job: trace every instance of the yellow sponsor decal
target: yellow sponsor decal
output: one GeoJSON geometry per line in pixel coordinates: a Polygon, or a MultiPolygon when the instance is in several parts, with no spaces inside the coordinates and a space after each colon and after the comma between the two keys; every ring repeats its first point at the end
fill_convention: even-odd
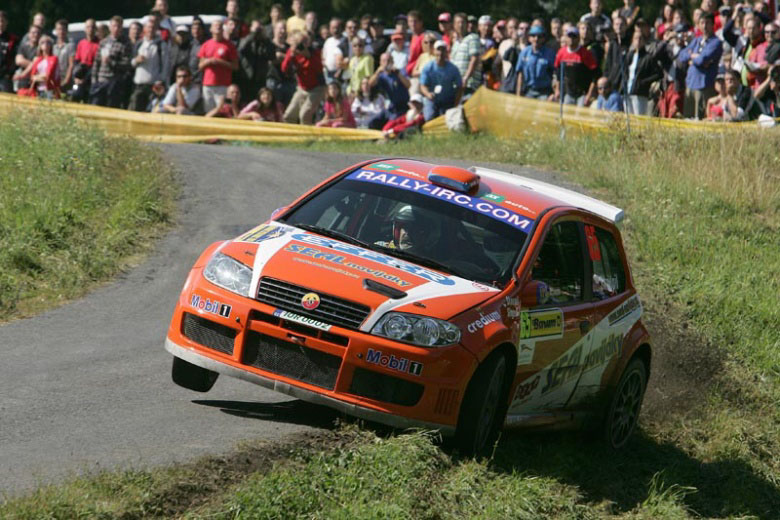
{"type": "Polygon", "coordinates": [[[537,311],[522,311],[520,315],[520,339],[529,339],[542,338],[551,339],[555,337],[562,337],[563,333],[563,313],[561,309],[549,309],[537,311]]]}
{"type": "Polygon", "coordinates": [[[266,224],[262,224],[240,236],[236,241],[244,242],[257,243],[279,237],[284,235],[287,233],[286,229],[278,226],[266,224]]]}

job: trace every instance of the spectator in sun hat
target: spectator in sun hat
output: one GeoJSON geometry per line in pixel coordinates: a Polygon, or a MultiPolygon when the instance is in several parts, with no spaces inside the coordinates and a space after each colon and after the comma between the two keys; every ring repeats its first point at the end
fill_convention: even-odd
{"type": "Polygon", "coordinates": [[[467,16],[463,13],[456,13],[454,16],[454,40],[452,41],[450,54],[452,62],[458,69],[462,78],[465,95],[469,95],[475,91],[482,83],[482,72],[479,66],[481,51],[479,37],[473,33],[467,33],[467,16]]]}
{"type": "Polygon", "coordinates": [[[451,47],[451,34],[453,30],[452,17],[449,12],[443,12],[439,14],[437,19],[438,23],[439,31],[443,37],[441,39],[447,43],[448,47],[451,47]]]}
{"type": "Polygon", "coordinates": [[[553,93],[552,84],[556,55],[550,48],[544,45],[545,30],[541,27],[535,24],[529,31],[530,45],[520,52],[516,65],[517,77],[516,94],[537,99],[548,99],[553,93]]]}
{"type": "Polygon", "coordinates": [[[496,44],[492,37],[493,21],[490,15],[481,15],[478,20],[478,31],[480,43],[482,47],[483,52],[495,46],[496,44]]]}
{"type": "Polygon", "coordinates": [[[177,69],[181,66],[187,66],[193,75],[197,72],[198,64],[197,51],[196,47],[193,43],[189,28],[183,24],[176,25],[176,33],[170,41],[167,70],[171,72],[166,79],[166,84],[170,85],[176,82],[177,69]]]}
{"type": "Polygon", "coordinates": [[[554,100],[562,97],[564,103],[581,106],[588,105],[591,100],[595,98],[595,83],[599,73],[597,63],[591,52],[581,45],[579,39],[579,31],[575,26],[570,26],[565,30],[564,45],[558,52],[554,64],[554,74],[557,80],[554,86],[554,100]],[[561,78],[561,69],[563,69],[563,75],[561,78]]]}
{"type": "Polygon", "coordinates": [[[408,103],[409,109],[399,117],[387,122],[382,129],[383,135],[387,138],[402,138],[413,130],[417,130],[421,128],[425,121],[423,110],[423,96],[419,93],[411,96],[408,103]]]}
{"type": "Polygon", "coordinates": [[[458,69],[448,58],[448,50],[446,42],[439,40],[434,45],[435,60],[430,61],[423,69],[420,80],[420,89],[423,96],[423,109],[426,121],[445,113],[447,109],[454,107],[459,103],[463,93],[463,81],[458,69]]]}
{"type": "Polygon", "coordinates": [[[405,69],[408,62],[409,45],[405,40],[403,33],[397,31],[391,35],[391,42],[388,51],[392,57],[392,61],[394,66],[405,75],[406,75],[405,69]]]}

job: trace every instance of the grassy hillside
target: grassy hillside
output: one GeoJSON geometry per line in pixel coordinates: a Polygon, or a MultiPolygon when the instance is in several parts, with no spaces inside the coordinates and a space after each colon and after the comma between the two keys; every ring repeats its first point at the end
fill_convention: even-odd
{"type": "Polygon", "coordinates": [[[77,123],[74,119],[41,109],[30,112],[21,110],[0,118],[0,310],[0,322],[15,317],[27,315],[81,295],[90,287],[109,278],[149,246],[150,240],[170,219],[174,191],[172,173],[157,151],[129,139],[109,138],[100,131],[77,123]]]}

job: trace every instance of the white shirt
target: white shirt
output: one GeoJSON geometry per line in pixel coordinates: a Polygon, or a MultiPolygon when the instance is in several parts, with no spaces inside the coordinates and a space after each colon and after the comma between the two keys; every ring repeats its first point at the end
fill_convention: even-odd
{"type": "MultiPolygon", "coordinates": [[[[200,98],[200,89],[194,85],[190,85],[190,88],[185,89],[184,96],[184,100],[188,108],[184,113],[192,116],[192,109],[200,98]]],[[[175,107],[177,106],[177,97],[176,90],[179,85],[173,84],[168,90],[163,100],[162,105],[171,105],[175,107]]]]}
{"type": "Polygon", "coordinates": [[[325,41],[322,49],[323,65],[329,72],[335,72],[340,67],[343,56],[342,50],[339,46],[340,40],[332,36],[325,41]]]}
{"type": "Polygon", "coordinates": [[[165,71],[167,59],[167,45],[160,40],[151,40],[144,38],[138,50],[136,56],[141,55],[147,58],[141,63],[137,63],[135,56],[132,61],[135,68],[134,82],[136,85],[147,84],[152,84],[158,81],[163,81],[165,77],[165,71]]]}

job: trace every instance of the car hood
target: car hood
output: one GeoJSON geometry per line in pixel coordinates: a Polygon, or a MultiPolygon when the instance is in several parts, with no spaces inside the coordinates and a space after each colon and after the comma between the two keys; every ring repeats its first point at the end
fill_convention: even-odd
{"type": "MultiPolygon", "coordinates": [[[[333,297],[371,309],[359,329],[368,332],[383,314],[391,310],[447,319],[477,305],[498,293],[496,288],[437,271],[411,262],[275,222],[269,222],[255,228],[222,247],[222,252],[246,261],[254,255],[251,294],[257,295],[261,280],[293,285],[308,292],[313,292],[320,296],[333,297]]],[[[279,309],[310,315],[298,299],[292,299],[286,304],[278,304],[279,309]]]]}

